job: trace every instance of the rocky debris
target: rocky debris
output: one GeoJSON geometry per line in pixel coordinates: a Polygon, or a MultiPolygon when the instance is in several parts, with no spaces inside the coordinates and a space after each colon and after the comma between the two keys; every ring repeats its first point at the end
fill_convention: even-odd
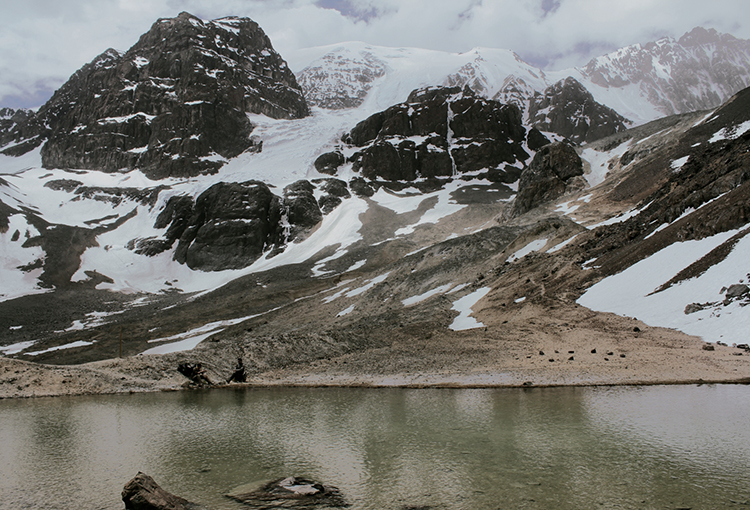
{"type": "Polygon", "coordinates": [[[306,478],[294,476],[271,481],[252,491],[243,493],[232,492],[226,496],[257,509],[282,508],[292,508],[301,510],[319,507],[330,507],[337,508],[349,506],[338,488],[321,484],[306,478]]]}
{"type": "Polygon", "coordinates": [[[558,142],[542,147],[534,157],[530,165],[522,173],[519,181],[518,192],[514,200],[510,216],[516,216],[522,214],[542,204],[555,199],[565,193],[568,186],[572,184],[575,177],[583,175],[583,163],[574,148],[564,142],[558,142]]]}
{"type": "Polygon", "coordinates": [[[190,385],[199,386],[212,386],[213,384],[206,374],[207,373],[200,362],[195,364],[187,362],[178,364],[177,371],[190,380],[190,385]]]}
{"type": "Polygon", "coordinates": [[[355,108],[361,105],[372,85],[373,81],[385,74],[385,63],[380,60],[365,46],[362,50],[340,49],[323,56],[298,73],[297,79],[303,91],[308,104],[328,109],[338,109],[355,108]]]}
{"type": "Polygon", "coordinates": [[[125,504],[126,510],[207,510],[203,507],[179,497],[171,494],[160,487],[149,475],[139,472],[136,476],[125,485],[122,494],[122,499],[125,504]]]}
{"type": "Polygon", "coordinates": [[[626,124],[633,124],[610,108],[597,102],[586,88],[571,76],[547,88],[543,94],[537,92],[530,101],[528,115],[530,123],[541,131],[554,132],[575,143],[590,142],[626,130],[626,124]]]}
{"type": "Polygon", "coordinates": [[[363,148],[352,156],[355,170],[362,172],[362,176],[370,180],[383,179],[390,181],[404,180],[411,181],[420,178],[446,177],[482,169],[491,169],[501,173],[504,165],[525,161],[529,156],[523,146],[527,134],[521,123],[520,111],[515,107],[478,97],[469,88],[447,87],[430,87],[413,91],[405,102],[373,115],[356,125],[343,139],[346,143],[363,148]]]}
{"type": "MultiPolygon", "coordinates": [[[[269,39],[258,25],[248,18],[224,18],[205,22],[185,12],[175,18],[158,20],[124,55],[109,49],[75,73],[37,113],[4,134],[4,138],[29,139],[34,126],[40,127],[34,140],[48,138],[41,151],[44,168],[81,168],[112,172],[139,167],[151,178],[179,177],[215,172],[227,159],[257,147],[249,135],[253,128],[246,113],[260,113],[276,118],[298,118],[308,115],[308,109],[294,75],[272,46],[269,39]]],[[[20,146],[11,148],[17,154],[20,146]]]]}
{"type": "Polygon", "coordinates": [[[340,151],[331,151],[333,152],[328,152],[321,155],[315,160],[314,165],[318,172],[330,175],[335,175],[339,167],[345,163],[345,159],[343,155],[340,151]]]}

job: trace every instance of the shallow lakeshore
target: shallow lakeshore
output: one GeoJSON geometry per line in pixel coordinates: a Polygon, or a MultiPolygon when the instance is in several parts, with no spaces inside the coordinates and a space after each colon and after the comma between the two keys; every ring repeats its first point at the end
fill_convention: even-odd
{"type": "MultiPolygon", "coordinates": [[[[321,357],[315,345],[309,346],[310,352],[291,352],[268,369],[249,369],[247,386],[352,387],[430,387],[475,388],[635,385],[713,383],[750,383],[750,354],[736,347],[710,344],[674,330],[650,327],[635,319],[595,312],[576,306],[550,308],[528,305],[503,314],[475,313],[488,327],[461,331],[437,330],[421,335],[410,334],[402,340],[394,329],[390,345],[360,349],[321,357]],[[705,345],[712,345],[715,350],[704,350],[705,345]]],[[[202,363],[211,382],[222,386],[232,372],[237,350],[222,348],[222,337],[214,341],[205,341],[193,350],[163,355],[142,355],[75,365],[45,365],[0,357],[0,398],[166,391],[185,389],[189,381],[177,371],[177,364],[185,362],[202,363]]],[[[246,359],[254,354],[246,351],[246,359]]]]}

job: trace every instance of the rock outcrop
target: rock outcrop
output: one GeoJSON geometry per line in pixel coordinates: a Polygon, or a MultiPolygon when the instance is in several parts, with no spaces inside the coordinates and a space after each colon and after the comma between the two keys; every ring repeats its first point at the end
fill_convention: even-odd
{"type": "Polygon", "coordinates": [[[340,180],[332,179],[301,180],[288,185],[280,196],[275,195],[265,183],[258,181],[214,184],[195,199],[186,195],[171,196],[162,208],[154,225],[158,229],[166,229],[163,237],[131,240],[127,247],[141,254],[152,256],[169,249],[178,242],[173,259],[193,269],[208,271],[243,268],[253,263],[265,253],[277,251],[292,241],[301,239],[329,213],[341,204],[342,200],[351,196],[346,183],[340,180]]]}
{"type": "Polygon", "coordinates": [[[564,194],[569,184],[574,177],[583,175],[583,166],[582,161],[574,149],[566,143],[558,142],[542,147],[537,153],[528,168],[523,171],[520,177],[517,194],[514,200],[511,215],[516,216],[531,210],[539,205],[550,201],[564,194]]]}
{"type": "Polygon", "coordinates": [[[363,148],[352,156],[355,170],[360,170],[363,177],[371,180],[380,179],[392,181],[401,180],[412,181],[418,178],[447,177],[482,170],[497,170],[526,160],[529,156],[524,147],[526,131],[522,125],[520,112],[516,107],[478,97],[469,88],[432,87],[413,91],[405,103],[398,104],[375,114],[356,125],[343,139],[346,143],[363,148]]]}
{"type": "Polygon", "coordinates": [[[542,95],[538,91],[530,101],[528,115],[530,124],[542,131],[554,132],[576,143],[590,142],[625,130],[631,122],[620,115],[615,111],[595,101],[590,92],[574,78],[568,77],[547,88],[542,95]]]}
{"type": "Polygon", "coordinates": [[[177,18],[159,20],[124,54],[110,49],[76,72],[38,112],[4,135],[17,143],[9,149],[16,155],[24,148],[29,150],[47,139],[42,149],[43,167],[92,169],[110,172],[139,168],[151,178],[180,177],[215,172],[227,159],[249,150],[260,150],[249,137],[253,127],[246,113],[260,113],[276,118],[298,118],[308,115],[308,108],[293,74],[260,27],[248,18],[224,18],[205,22],[183,11],[177,18]]]}
{"type": "Polygon", "coordinates": [[[226,495],[230,498],[253,508],[263,509],[268,508],[287,508],[304,510],[317,507],[332,508],[345,507],[349,506],[338,488],[326,485],[301,477],[288,477],[266,483],[248,492],[234,492],[226,495]]]}
{"type": "Polygon", "coordinates": [[[199,505],[188,501],[183,498],[174,495],[161,488],[149,475],[139,472],[136,476],[125,485],[122,494],[122,499],[125,504],[126,510],[207,510],[199,505]]]}

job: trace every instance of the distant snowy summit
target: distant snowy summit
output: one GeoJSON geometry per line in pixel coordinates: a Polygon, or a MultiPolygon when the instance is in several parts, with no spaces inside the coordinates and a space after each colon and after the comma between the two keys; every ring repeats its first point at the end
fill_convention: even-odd
{"type": "Polygon", "coordinates": [[[412,90],[427,86],[467,86],[483,97],[514,104],[526,112],[535,95],[546,95],[548,88],[570,77],[576,79],[599,102],[638,124],[667,115],[714,108],[750,84],[750,41],[698,27],[678,39],[666,38],[645,44],[636,44],[591,60],[586,66],[558,71],[543,71],[525,62],[512,51],[486,48],[477,48],[465,53],[450,53],[412,48],[388,48],[353,42],[319,48],[316,57],[311,49],[305,52],[312,57],[308,65],[296,73],[309,104],[326,108],[364,107],[373,112],[405,100],[412,90]]]}
{"type": "Polygon", "coordinates": [[[42,144],[42,161],[45,168],[97,169],[110,172],[139,168],[152,178],[176,177],[215,172],[226,160],[254,147],[250,136],[253,127],[246,113],[259,113],[275,118],[301,118],[309,113],[296,78],[261,28],[251,19],[233,17],[204,21],[186,12],[174,18],[160,19],[124,55],[110,48],[76,72],[35,115],[15,115],[18,121],[3,132],[3,154],[18,156],[42,144]]]}

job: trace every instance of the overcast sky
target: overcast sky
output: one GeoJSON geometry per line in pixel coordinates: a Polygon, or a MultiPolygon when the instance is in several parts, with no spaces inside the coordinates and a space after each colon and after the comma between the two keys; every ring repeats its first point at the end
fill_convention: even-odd
{"type": "Polygon", "coordinates": [[[354,40],[385,46],[410,46],[462,53],[478,46],[511,49],[532,64],[548,69],[561,69],[586,63],[590,58],[630,44],[647,42],[665,36],[679,37],[697,25],[750,40],[750,1],[744,0],[223,0],[0,0],[0,106],[33,107],[43,104],[72,73],[109,47],[125,51],[160,17],[173,17],[184,10],[206,20],[230,15],[247,16],[258,22],[282,56],[291,57],[296,49],[354,40]]]}

